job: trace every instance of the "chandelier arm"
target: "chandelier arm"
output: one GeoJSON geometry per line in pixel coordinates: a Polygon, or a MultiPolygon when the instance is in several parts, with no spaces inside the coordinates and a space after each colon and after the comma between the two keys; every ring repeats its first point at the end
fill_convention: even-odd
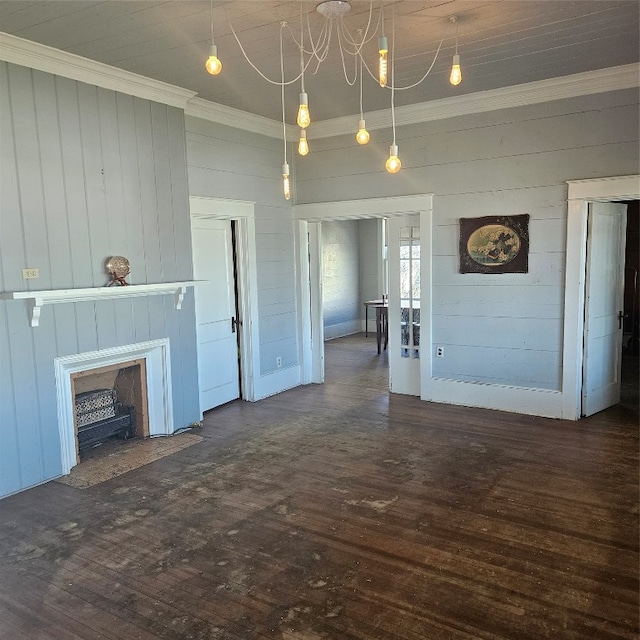
{"type": "MultiPolygon", "coordinates": [[[[348,73],[346,68],[345,57],[345,53],[343,49],[340,32],[338,29],[338,39],[341,57],[343,72],[346,83],[350,86],[353,86],[357,80],[357,65],[354,76],[353,81],[349,81],[348,73]]],[[[354,58],[355,61],[355,55],[354,58]]]]}
{"type": "Polygon", "coordinates": [[[447,23],[444,30],[433,60],[431,64],[420,80],[415,83],[414,84],[402,87],[396,87],[392,85],[392,89],[399,91],[410,89],[414,88],[424,81],[429,74],[433,68],[440,52],[444,39],[447,30],[449,26],[447,23]]]}
{"type": "MultiPolygon", "coordinates": [[[[251,61],[237,35],[231,21],[229,21],[230,28],[246,61],[263,79],[273,85],[280,86],[284,83],[284,85],[290,85],[295,83],[302,77],[301,73],[291,80],[289,81],[284,81],[284,76],[282,76],[283,79],[279,82],[271,79],[261,72],[259,68],[251,61]]],[[[286,23],[281,23],[281,33],[286,23]]]]}
{"type": "Polygon", "coordinates": [[[309,36],[309,40],[311,44],[312,50],[305,52],[311,54],[319,60],[318,51],[325,49],[325,53],[322,54],[322,59],[326,58],[326,52],[328,49],[328,43],[330,43],[332,26],[330,20],[325,20],[317,42],[314,42],[309,19],[309,12],[306,13],[307,31],[309,36]]]}
{"type": "MultiPolygon", "coordinates": [[[[373,0],[370,0],[370,4],[368,22],[364,32],[364,36],[360,42],[354,39],[344,21],[341,21],[341,25],[345,39],[349,44],[354,46],[354,55],[360,55],[364,44],[374,39],[380,22],[380,14],[379,14],[376,26],[370,38],[366,37],[371,26],[371,20],[373,12],[373,0]]],[[[361,29],[357,30],[361,32],[361,29]]]]}
{"type": "MultiPolygon", "coordinates": [[[[364,37],[359,43],[352,35],[347,26],[344,22],[344,20],[340,20],[340,26],[342,30],[342,35],[348,44],[353,45],[354,49],[352,54],[348,51],[351,55],[358,55],[367,40],[367,35],[371,26],[371,17],[373,13],[373,0],[371,0],[369,4],[369,17],[367,21],[367,25],[364,31],[364,37]]],[[[358,31],[362,31],[362,29],[358,29],[358,31]]],[[[375,32],[372,37],[375,37],[375,32]]]]}
{"type": "Polygon", "coordinates": [[[316,53],[314,57],[317,61],[316,69],[312,74],[316,75],[321,65],[327,57],[330,49],[331,39],[333,30],[331,27],[328,32],[328,38],[324,49],[320,58],[316,53]]]}
{"type": "Polygon", "coordinates": [[[306,49],[303,45],[302,41],[299,41],[295,34],[289,25],[286,26],[290,34],[291,38],[298,49],[302,48],[305,54],[312,56],[317,57],[317,51],[325,47],[326,35],[326,26],[323,26],[321,33],[320,31],[318,42],[319,46],[316,47],[312,41],[313,49],[306,49]]]}

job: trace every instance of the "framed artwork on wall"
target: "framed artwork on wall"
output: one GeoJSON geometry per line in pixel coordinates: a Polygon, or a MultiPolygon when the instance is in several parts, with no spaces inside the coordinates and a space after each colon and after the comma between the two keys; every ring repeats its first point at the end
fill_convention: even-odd
{"type": "Polygon", "coordinates": [[[489,216],[474,218],[461,218],[459,247],[460,261],[459,273],[490,273],[494,274],[511,273],[528,273],[529,231],[528,233],[529,214],[512,216],[489,216]]]}

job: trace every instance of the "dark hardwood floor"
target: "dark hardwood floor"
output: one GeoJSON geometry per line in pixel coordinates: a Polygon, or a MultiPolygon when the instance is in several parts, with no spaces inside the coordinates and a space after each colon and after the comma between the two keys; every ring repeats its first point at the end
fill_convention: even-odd
{"type": "Polygon", "coordinates": [[[636,399],[575,423],[498,412],[432,404],[387,394],[386,354],[376,355],[375,339],[356,336],[327,343],[327,384],[298,388],[254,404],[235,402],[206,414],[202,443],[85,490],[53,482],[0,501],[0,638],[10,640],[79,639],[313,640],[612,639],[638,638],[638,411],[636,399]]]}

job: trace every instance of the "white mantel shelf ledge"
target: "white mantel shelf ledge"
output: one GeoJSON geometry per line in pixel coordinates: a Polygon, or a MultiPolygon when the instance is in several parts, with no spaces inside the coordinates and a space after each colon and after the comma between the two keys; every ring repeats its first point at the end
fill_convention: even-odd
{"type": "Polygon", "coordinates": [[[30,324],[33,328],[39,326],[40,315],[42,307],[49,304],[89,301],[174,294],[175,298],[175,308],[180,311],[187,288],[206,283],[203,279],[195,281],[169,282],[160,283],[120,286],[34,291],[21,291],[0,293],[0,299],[22,299],[27,300],[30,324]]]}

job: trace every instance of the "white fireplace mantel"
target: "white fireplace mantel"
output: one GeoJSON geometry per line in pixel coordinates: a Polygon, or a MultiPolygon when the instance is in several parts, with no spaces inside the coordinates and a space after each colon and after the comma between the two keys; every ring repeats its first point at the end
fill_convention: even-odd
{"type": "Polygon", "coordinates": [[[193,281],[171,282],[121,286],[68,289],[32,291],[21,291],[0,293],[0,299],[23,299],[27,301],[28,306],[30,323],[32,327],[38,327],[39,323],[41,310],[44,305],[74,302],[90,301],[172,294],[175,296],[175,308],[180,310],[187,288],[207,281],[193,281]]]}

